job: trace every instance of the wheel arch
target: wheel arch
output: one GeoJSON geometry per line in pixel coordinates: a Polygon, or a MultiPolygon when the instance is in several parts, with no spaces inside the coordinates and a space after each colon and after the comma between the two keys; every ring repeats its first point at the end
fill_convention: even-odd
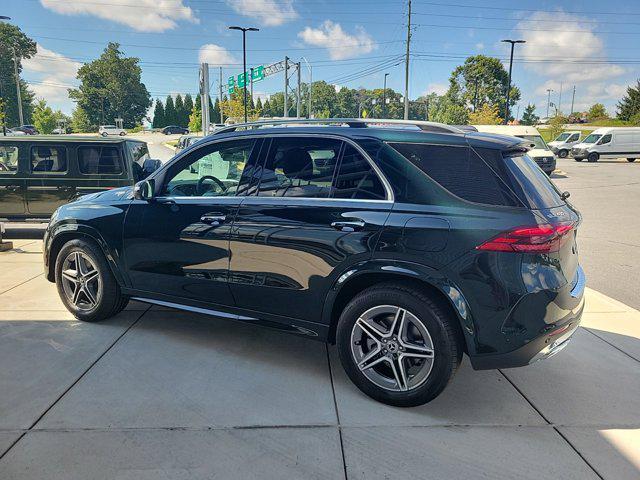
{"type": "Polygon", "coordinates": [[[469,348],[473,343],[475,329],[471,316],[468,304],[461,291],[440,273],[425,266],[400,262],[376,262],[371,264],[361,265],[348,270],[340,276],[328,294],[324,306],[322,316],[323,323],[329,325],[328,338],[329,343],[335,343],[336,328],[341,312],[351,299],[360,292],[372,286],[383,283],[396,282],[411,286],[425,293],[432,299],[447,313],[457,320],[455,324],[457,332],[463,344],[465,352],[469,352],[469,348]]]}
{"type": "Polygon", "coordinates": [[[89,226],[75,224],[71,227],[67,225],[62,225],[52,232],[46,243],[47,258],[46,277],[50,282],[55,282],[55,266],[59,252],[66,243],[75,239],[87,239],[96,243],[103,253],[112,272],[118,283],[121,287],[127,286],[117,264],[117,255],[97,231],[89,226]]]}

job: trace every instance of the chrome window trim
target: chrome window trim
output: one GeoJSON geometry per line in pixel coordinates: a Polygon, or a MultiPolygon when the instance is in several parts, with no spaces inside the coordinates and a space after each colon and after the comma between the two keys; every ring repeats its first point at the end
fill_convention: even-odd
{"type": "MultiPolygon", "coordinates": [[[[190,147],[180,152],[172,161],[166,163],[161,169],[157,171],[159,173],[182,159],[187,154],[194,153],[200,148],[206,147],[216,143],[221,143],[227,141],[250,139],[262,139],[266,140],[278,137],[298,137],[307,138],[311,136],[315,137],[336,139],[347,143],[354,147],[365,159],[372,168],[385,188],[386,196],[385,200],[357,199],[338,199],[356,202],[379,202],[392,203],[396,200],[390,183],[379,167],[375,163],[363,148],[350,138],[334,134],[312,133],[284,133],[279,133],[264,135],[241,135],[223,138],[212,138],[208,141],[203,140],[195,143],[199,147],[191,149],[190,147]]],[[[290,198],[300,200],[317,200],[326,201],[331,199],[326,198],[304,197],[260,197],[256,195],[243,195],[232,198],[256,197],[263,198],[290,198]]],[[[171,197],[167,196],[162,198],[180,199],[187,198],[203,198],[201,197],[171,197]]],[[[210,198],[225,198],[224,196],[210,198]]]]}

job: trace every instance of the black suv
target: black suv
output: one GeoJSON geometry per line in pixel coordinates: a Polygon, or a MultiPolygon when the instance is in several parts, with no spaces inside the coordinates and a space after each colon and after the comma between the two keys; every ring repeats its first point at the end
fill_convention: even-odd
{"type": "Polygon", "coordinates": [[[149,159],[147,144],[142,141],[75,136],[18,136],[14,137],[0,137],[0,218],[19,220],[38,218],[47,218],[61,205],[80,195],[133,184],[144,178],[159,165],[159,161],[149,159]]]}
{"type": "Polygon", "coordinates": [[[584,275],[578,263],[576,232],[581,217],[533,161],[519,138],[467,132],[444,125],[421,122],[412,128],[375,127],[371,120],[327,120],[328,125],[297,128],[257,128],[253,125],[228,127],[188,148],[136,186],[91,195],[56,210],[46,231],[44,260],[47,279],[55,281],[64,304],[79,320],[98,321],[119,313],[130,299],[262,325],[336,344],[342,364],[352,381],[366,394],[389,405],[412,406],[431,401],[447,386],[466,352],[475,370],[522,366],[560,351],[579,325],[583,307],[584,275]]]}

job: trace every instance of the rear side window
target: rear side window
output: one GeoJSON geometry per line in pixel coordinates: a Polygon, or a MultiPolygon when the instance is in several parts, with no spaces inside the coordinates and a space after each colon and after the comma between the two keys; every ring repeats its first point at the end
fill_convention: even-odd
{"type": "Polygon", "coordinates": [[[337,198],[354,199],[386,199],[386,194],[383,185],[375,172],[367,160],[362,155],[362,154],[351,145],[347,144],[341,160],[333,197],[337,198]]]}
{"type": "Polygon", "coordinates": [[[498,174],[525,206],[534,209],[542,209],[560,206],[565,204],[559,191],[548,177],[528,155],[519,153],[505,156],[498,150],[478,148],[473,150],[484,159],[498,174]]]}
{"type": "Polygon", "coordinates": [[[481,158],[471,152],[468,147],[459,147],[423,144],[396,143],[390,145],[446,190],[460,198],[471,202],[491,205],[508,206],[522,206],[501,180],[481,158]]]}
{"type": "Polygon", "coordinates": [[[17,146],[7,145],[0,145],[0,174],[9,174],[17,172],[18,167],[19,151],[17,146]]]}
{"type": "Polygon", "coordinates": [[[65,147],[55,146],[35,146],[31,148],[31,170],[35,173],[63,173],[67,171],[67,156],[65,147]]]}
{"type": "Polygon", "coordinates": [[[78,148],[78,162],[80,173],[85,174],[122,174],[122,161],[120,151],[115,146],[85,146],[78,148]]]}

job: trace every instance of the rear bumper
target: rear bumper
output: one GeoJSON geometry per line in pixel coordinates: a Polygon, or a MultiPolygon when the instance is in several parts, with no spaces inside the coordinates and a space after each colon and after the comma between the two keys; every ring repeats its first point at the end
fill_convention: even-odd
{"type": "Polygon", "coordinates": [[[576,280],[568,293],[570,297],[576,300],[575,305],[563,315],[561,319],[544,327],[539,335],[518,348],[508,352],[471,356],[470,358],[473,368],[477,370],[504,368],[511,368],[525,366],[550,357],[564,349],[579,326],[584,308],[584,291],[586,280],[583,270],[579,267],[576,276],[576,280]]]}

